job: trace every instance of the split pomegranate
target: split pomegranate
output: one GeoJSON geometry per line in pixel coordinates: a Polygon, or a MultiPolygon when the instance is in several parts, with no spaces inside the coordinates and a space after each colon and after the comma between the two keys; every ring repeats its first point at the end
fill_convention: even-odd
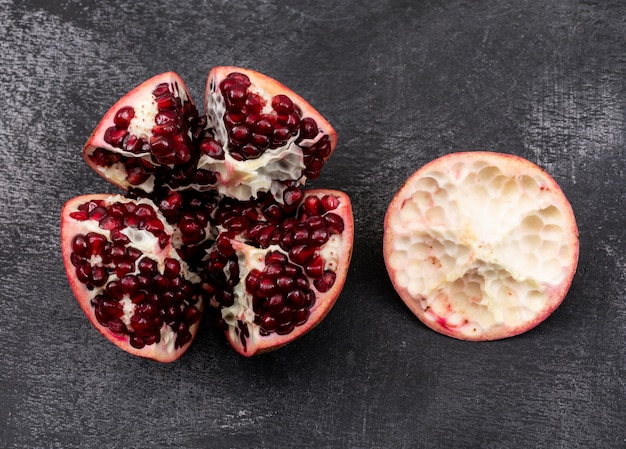
{"type": "Polygon", "coordinates": [[[495,340],[520,334],[531,329],[547,318],[562,302],[568,291],[577,267],[579,250],[578,231],[571,205],[553,178],[538,166],[520,157],[490,152],[467,152],[448,154],[425,165],[410,177],[391,202],[385,218],[384,243],[384,258],[391,281],[401,298],[415,315],[427,326],[440,333],[463,340],[495,340]]]}
{"type": "Polygon", "coordinates": [[[197,330],[204,302],[218,308],[218,322],[234,349],[247,356],[281,347],[318,325],[334,304],[343,286],[351,256],[353,237],[353,219],[349,197],[341,192],[320,189],[304,191],[306,180],[317,178],[338,140],[332,126],[305,100],[275,80],[254,71],[232,67],[216,67],[209,73],[205,103],[206,115],[200,115],[181,77],[171,72],[155,76],[129,92],[107,112],[86,143],[82,155],[98,174],[129,193],[122,195],[88,195],[69,200],[63,209],[61,228],[63,254],[68,278],[80,305],[95,327],[116,345],[132,353],[164,362],[174,360],[187,349],[197,330]]]}

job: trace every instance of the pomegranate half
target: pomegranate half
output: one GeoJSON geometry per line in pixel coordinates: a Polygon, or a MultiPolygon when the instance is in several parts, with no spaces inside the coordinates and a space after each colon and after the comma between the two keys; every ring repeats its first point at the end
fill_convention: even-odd
{"type": "Polygon", "coordinates": [[[173,72],[160,74],[142,83],[114,104],[94,130],[83,150],[84,160],[101,176],[126,191],[127,195],[89,195],[69,200],[62,211],[61,234],[64,261],[72,289],[86,315],[98,330],[119,347],[137,355],[164,361],[174,360],[187,349],[196,331],[204,303],[218,308],[218,322],[235,351],[247,356],[281,347],[313,328],[324,318],[340,294],[350,261],[353,241],[353,219],[349,196],[337,191],[304,189],[307,180],[316,178],[336,146],[337,136],[331,125],[301,97],[274,79],[248,69],[216,66],[208,75],[204,116],[199,113],[183,80],[173,72]]]}
{"type": "Polygon", "coordinates": [[[495,340],[520,334],[534,327],[544,320],[560,305],[567,293],[576,270],[579,251],[578,230],[571,205],[553,178],[538,166],[520,157],[492,152],[463,152],[448,154],[427,164],[414,173],[399,190],[389,205],[385,219],[383,251],[386,267],[394,287],[409,309],[427,326],[440,333],[463,340],[495,340]]]}

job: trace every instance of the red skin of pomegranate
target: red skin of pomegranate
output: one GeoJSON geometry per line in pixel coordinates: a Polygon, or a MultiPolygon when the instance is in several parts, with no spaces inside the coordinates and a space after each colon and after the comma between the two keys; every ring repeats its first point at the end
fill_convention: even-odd
{"type": "MultiPolygon", "coordinates": [[[[326,316],[333,307],[343,288],[351,259],[354,236],[354,222],[350,199],[345,193],[339,191],[322,189],[313,189],[308,191],[305,196],[316,196],[321,197],[328,194],[338,197],[340,202],[339,207],[332,211],[343,218],[344,229],[341,235],[341,242],[336,252],[338,256],[337,269],[335,270],[336,280],[332,287],[328,291],[323,293],[316,290],[316,302],[310,310],[310,316],[304,324],[295,327],[293,331],[285,335],[280,335],[274,332],[267,335],[259,335],[257,326],[248,322],[253,338],[248,338],[245,347],[232,327],[224,332],[226,337],[233,348],[243,356],[252,356],[275,350],[291,342],[315,328],[326,316]]],[[[252,248],[239,242],[233,242],[233,246],[238,253],[244,253],[252,248]]]]}

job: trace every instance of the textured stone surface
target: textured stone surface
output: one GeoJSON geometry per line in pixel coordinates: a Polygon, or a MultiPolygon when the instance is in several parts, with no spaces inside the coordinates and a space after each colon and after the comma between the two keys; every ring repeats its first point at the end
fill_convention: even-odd
{"type": "Polygon", "coordinates": [[[626,444],[626,301],[626,152],[626,5],[620,1],[352,1],[183,1],[176,2],[0,0],[0,86],[3,96],[0,117],[0,249],[0,448],[304,448],[623,448],[626,444]],[[167,366],[129,356],[104,340],[88,323],[71,294],[62,266],[59,245],[59,213],[63,202],[78,194],[117,191],[85,166],[79,150],[105,110],[126,91],[156,73],[175,69],[185,80],[200,103],[209,67],[225,64],[241,65],[265,72],[298,91],[327,117],[339,132],[339,147],[314,185],[346,190],[353,198],[356,226],[354,257],[344,292],[326,320],[314,331],[286,348],[250,360],[240,357],[205,322],[192,349],[178,361],[167,366]],[[580,227],[581,253],[579,268],[568,296],[555,314],[533,331],[509,340],[483,344],[457,341],[429,331],[406,309],[391,287],[382,261],[382,221],[387,204],[405,179],[422,164],[450,151],[484,149],[520,154],[545,168],[555,177],[572,203],[580,227]]]}

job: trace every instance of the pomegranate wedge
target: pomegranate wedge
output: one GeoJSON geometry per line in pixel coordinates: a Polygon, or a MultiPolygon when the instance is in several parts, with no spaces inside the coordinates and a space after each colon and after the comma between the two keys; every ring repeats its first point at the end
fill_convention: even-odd
{"type": "Polygon", "coordinates": [[[277,81],[255,71],[232,67],[215,67],[209,74],[206,88],[205,103],[208,125],[213,131],[214,136],[202,142],[198,168],[217,173],[219,180],[217,187],[221,193],[243,200],[258,196],[259,192],[269,191],[282,193],[284,188],[283,182],[293,180],[303,184],[308,179],[318,178],[322,167],[335,148],[337,139],[334,129],[320,114],[301,97],[277,81]]]}
{"type": "Polygon", "coordinates": [[[516,156],[487,152],[452,153],[427,164],[410,177],[391,202],[385,218],[384,257],[390,278],[401,298],[415,315],[427,326],[445,335],[466,340],[494,340],[521,334],[542,322],[559,306],[568,291],[577,267],[579,248],[577,225],[570,204],[553,178],[535,164],[516,156]]]}
{"type": "Polygon", "coordinates": [[[173,361],[183,354],[195,336],[202,311],[202,300],[198,291],[199,277],[188,270],[187,265],[178,255],[171,243],[172,229],[150,199],[130,200],[118,195],[85,195],[68,201],[62,211],[61,237],[63,258],[71,288],[85,314],[100,333],[117,346],[132,354],[165,362],[173,361]]]}
{"type": "Polygon", "coordinates": [[[231,345],[241,354],[248,356],[278,348],[309,331],[323,319],[333,306],[344,284],[352,252],[353,234],[353,217],[349,198],[342,192],[318,189],[307,192],[299,203],[289,209],[281,208],[279,221],[275,202],[266,202],[243,227],[239,221],[236,232],[232,227],[237,217],[250,216],[249,206],[240,209],[232,206],[221,215],[219,227],[222,231],[215,247],[205,260],[205,280],[212,285],[213,300],[220,309],[221,324],[231,345]]]}

